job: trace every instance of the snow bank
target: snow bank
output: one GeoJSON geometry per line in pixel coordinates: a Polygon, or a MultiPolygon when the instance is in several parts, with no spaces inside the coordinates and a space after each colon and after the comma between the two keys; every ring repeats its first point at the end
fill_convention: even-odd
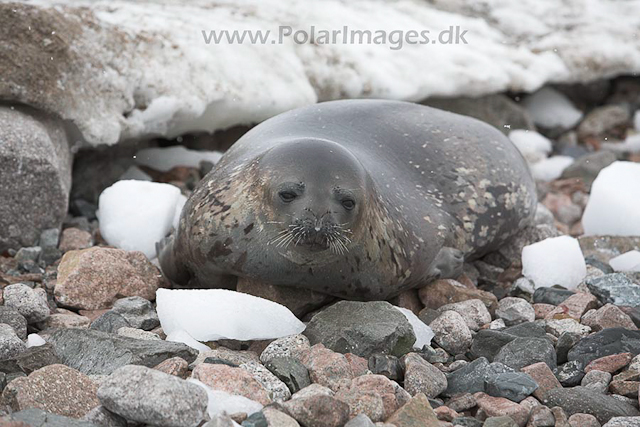
{"type": "Polygon", "coordinates": [[[199,167],[201,161],[207,161],[216,164],[220,159],[223,153],[216,151],[210,151],[190,150],[181,146],[173,146],[164,148],[148,148],[138,151],[135,156],[136,162],[140,165],[146,166],[158,171],[166,172],[177,166],[195,167],[199,167]]]}
{"type": "Polygon", "coordinates": [[[562,236],[546,239],[523,248],[522,255],[523,275],[534,282],[535,288],[548,287],[555,285],[560,285],[568,289],[575,289],[586,275],[586,266],[583,254],[577,240],[569,236],[562,236]]]}
{"type": "Polygon", "coordinates": [[[124,180],[117,182],[102,192],[99,198],[99,208],[97,214],[99,220],[101,235],[109,244],[121,249],[142,251],[149,259],[156,258],[155,244],[164,238],[177,223],[177,219],[186,199],[174,185],[134,180],[124,180]]]}
{"type": "Polygon", "coordinates": [[[432,329],[418,318],[412,311],[405,308],[394,306],[397,309],[405,316],[413,328],[416,339],[415,343],[413,345],[413,349],[421,350],[425,345],[429,346],[431,343],[431,341],[435,335],[432,329]]]}
{"type": "Polygon", "coordinates": [[[640,272],[640,251],[634,250],[635,251],[630,251],[611,259],[609,262],[610,266],[616,271],[625,272],[640,272]]]}
{"type": "Polygon", "coordinates": [[[566,96],[554,89],[549,87],[545,87],[523,100],[522,104],[530,113],[536,125],[550,129],[556,128],[567,129],[573,128],[582,118],[582,112],[576,108],[566,96]]]}
{"type": "Polygon", "coordinates": [[[536,131],[524,130],[512,130],[508,136],[509,138],[529,163],[535,163],[545,159],[551,152],[553,148],[551,141],[547,138],[536,131]]]}
{"type": "Polygon", "coordinates": [[[157,311],[162,327],[168,337],[183,331],[196,340],[204,342],[222,339],[248,340],[273,339],[300,333],[305,329],[305,325],[297,319],[289,309],[277,303],[265,299],[242,293],[220,289],[176,290],[160,289],[156,293],[157,311]]]}
{"type": "MultiPolygon", "coordinates": [[[[549,82],[587,82],[599,78],[640,71],[640,38],[635,35],[640,25],[639,1],[612,2],[605,0],[587,0],[578,6],[553,0],[498,0],[479,4],[473,0],[442,1],[310,0],[279,1],[275,0],[218,1],[194,0],[185,3],[172,0],[28,0],[20,3],[0,4],[0,38],[14,41],[5,47],[8,58],[0,91],[0,99],[38,106],[74,123],[89,145],[114,144],[128,139],[160,135],[171,137],[188,132],[211,131],[264,120],[283,111],[324,100],[362,97],[412,100],[421,100],[433,96],[476,96],[508,90],[532,92],[549,82]],[[459,27],[468,44],[408,44],[362,44],[295,42],[288,36],[279,44],[279,27],[288,26],[293,30],[354,30],[385,31],[390,39],[392,31],[428,30],[432,40],[450,26],[459,27]],[[232,31],[259,30],[271,32],[267,44],[205,43],[205,37],[212,29],[232,31]]],[[[539,120],[554,120],[559,118],[537,109],[533,100],[529,101],[539,120]]],[[[562,124],[574,119],[562,114],[562,124]]]]}
{"type": "Polygon", "coordinates": [[[636,163],[618,161],[601,170],[592,185],[591,193],[582,219],[585,235],[607,235],[640,236],[640,164],[636,163]]]}

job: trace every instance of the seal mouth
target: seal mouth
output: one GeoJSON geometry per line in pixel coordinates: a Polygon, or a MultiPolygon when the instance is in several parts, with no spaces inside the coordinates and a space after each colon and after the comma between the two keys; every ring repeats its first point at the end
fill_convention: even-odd
{"type": "Polygon", "coordinates": [[[292,245],[312,252],[319,252],[327,250],[337,254],[343,254],[349,251],[348,245],[352,242],[349,237],[351,230],[345,228],[346,224],[339,224],[323,222],[322,219],[318,220],[312,219],[297,219],[268,243],[278,247],[287,248],[292,245]]]}

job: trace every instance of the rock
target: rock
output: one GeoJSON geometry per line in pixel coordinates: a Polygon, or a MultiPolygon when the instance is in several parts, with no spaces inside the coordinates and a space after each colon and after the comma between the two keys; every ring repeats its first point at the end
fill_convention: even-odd
{"type": "Polygon", "coordinates": [[[202,363],[225,363],[226,365],[237,367],[245,363],[259,362],[257,355],[251,351],[237,351],[222,347],[218,347],[217,349],[204,351],[200,351],[196,359],[192,365],[195,366],[202,363]],[[213,362],[209,358],[218,359],[213,362]]]}
{"type": "Polygon", "coordinates": [[[599,141],[610,139],[616,139],[621,140],[625,138],[627,127],[629,127],[631,122],[631,118],[628,107],[613,104],[601,106],[595,108],[588,113],[577,128],[578,136],[581,141],[587,141],[590,139],[595,139],[599,141]]]}
{"type": "Polygon", "coordinates": [[[21,106],[1,106],[0,111],[0,139],[2,143],[0,147],[0,200],[11,201],[0,205],[0,253],[25,246],[34,246],[39,239],[41,230],[60,227],[68,209],[68,201],[71,184],[71,164],[72,158],[63,121],[30,108],[21,106]]]}
{"type": "Polygon", "coordinates": [[[97,395],[100,402],[106,409],[129,420],[147,423],[159,426],[193,426],[205,419],[208,400],[206,391],[200,386],[156,370],[141,366],[125,366],[118,369],[105,380],[98,390],[97,395]]]}
{"type": "Polygon", "coordinates": [[[536,289],[533,295],[533,303],[541,303],[553,305],[555,306],[559,305],[563,302],[568,298],[574,294],[574,292],[563,288],[549,287],[541,287],[536,289]]]}
{"type": "Polygon", "coordinates": [[[473,339],[471,347],[469,351],[473,358],[476,359],[482,357],[486,357],[489,361],[493,361],[494,358],[499,352],[502,347],[516,338],[516,336],[500,331],[491,330],[485,329],[478,332],[473,339]]]}
{"type": "Polygon", "coordinates": [[[83,418],[83,420],[93,423],[95,425],[103,427],[127,427],[127,421],[122,417],[109,411],[105,407],[101,406],[97,406],[87,413],[83,418]]]}
{"type": "Polygon", "coordinates": [[[31,324],[43,321],[50,315],[50,310],[47,301],[45,289],[33,289],[28,286],[21,283],[17,283],[5,287],[3,291],[4,306],[13,308],[17,311],[31,324]]]}
{"type": "Polygon", "coordinates": [[[433,409],[436,414],[437,418],[441,421],[449,421],[449,422],[456,418],[457,418],[461,415],[446,406],[437,406],[439,407],[433,409]]]}
{"type": "Polygon", "coordinates": [[[472,299],[442,306],[438,311],[441,313],[448,311],[454,311],[462,316],[470,330],[474,331],[478,331],[480,327],[491,322],[491,315],[482,301],[478,299],[472,299]]]}
{"type": "Polygon", "coordinates": [[[527,427],[555,427],[555,418],[551,409],[543,405],[538,405],[531,409],[529,420],[527,427]]]}
{"type": "Polygon", "coordinates": [[[427,397],[422,394],[418,394],[411,399],[410,401],[400,408],[390,417],[385,421],[389,424],[395,425],[397,427],[438,427],[440,424],[435,413],[432,408],[427,397]]]}
{"type": "Polygon", "coordinates": [[[460,417],[458,418],[453,420],[453,426],[468,427],[483,427],[484,423],[480,421],[475,418],[469,417],[460,417]]]}
{"type": "Polygon", "coordinates": [[[368,361],[368,369],[374,374],[378,374],[383,375],[392,380],[398,381],[402,381],[404,377],[404,369],[401,362],[397,357],[378,353],[371,356],[368,361]]]}
{"type": "Polygon", "coordinates": [[[252,362],[248,363],[240,364],[240,368],[250,373],[254,379],[258,381],[270,394],[273,401],[280,402],[287,400],[291,397],[291,392],[285,383],[282,381],[269,370],[261,364],[256,362],[252,362]]]}
{"type": "Polygon", "coordinates": [[[602,304],[612,303],[618,306],[636,306],[640,305],[640,286],[629,277],[623,273],[613,273],[598,277],[587,279],[585,282],[590,292],[594,294],[599,299],[602,304]]]}
{"type": "Polygon", "coordinates": [[[246,418],[242,423],[242,427],[268,427],[268,424],[266,418],[262,412],[255,412],[246,418]]]}
{"type": "Polygon", "coordinates": [[[291,393],[295,393],[311,384],[311,382],[307,368],[298,360],[292,357],[274,357],[264,365],[270,371],[287,386],[291,393]]]}
{"type": "Polygon", "coordinates": [[[629,398],[633,399],[638,400],[638,394],[640,386],[640,381],[612,381],[609,385],[609,391],[615,395],[620,395],[629,398]]]}
{"type": "Polygon", "coordinates": [[[312,382],[326,386],[333,390],[337,390],[344,381],[353,379],[354,375],[351,367],[345,356],[326,348],[321,344],[315,344],[307,353],[303,355],[302,361],[309,371],[312,382]]]}
{"type": "Polygon", "coordinates": [[[637,417],[614,417],[609,420],[603,427],[636,427],[640,426],[640,419],[637,417]]]}
{"type": "Polygon", "coordinates": [[[68,310],[58,308],[55,312],[48,317],[45,321],[39,323],[38,326],[42,329],[74,328],[88,328],[90,323],[90,319],[84,316],[82,316],[68,310]]]}
{"type": "Polygon", "coordinates": [[[293,395],[292,398],[293,399],[310,397],[316,395],[335,396],[335,393],[329,388],[316,383],[313,383],[293,395]]]}
{"type": "Polygon", "coordinates": [[[363,375],[369,373],[368,368],[368,362],[365,358],[355,355],[351,353],[345,353],[344,355],[351,367],[354,376],[358,376],[363,375]]]}
{"type": "Polygon", "coordinates": [[[268,427],[300,427],[297,421],[293,418],[281,411],[271,407],[265,407],[262,411],[267,421],[268,427]]]}
{"type": "Polygon", "coordinates": [[[260,356],[260,361],[264,364],[277,357],[292,357],[297,359],[301,358],[302,354],[310,349],[310,344],[308,339],[305,335],[299,334],[280,338],[273,341],[263,350],[260,356]]]}
{"type": "Polygon", "coordinates": [[[405,367],[405,372],[404,387],[409,394],[413,396],[421,393],[430,398],[435,398],[447,389],[447,379],[444,373],[426,361],[416,353],[409,353],[403,359],[405,367]]]}
{"type": "Polygon", "coordinates": [[[348,404],[350,408],[350,416],[354,417],[360,414],[365,414],[374,422],[382,421],[388,418],[398,409],[407,402],[410,398],[409,394],[405,391],[396,383],[381,375],[363,375],[354,379],[348,387],[344,387],[335,393],[335,398],[348,404]]]}
{"type": "Polygon", "coordinates": [[[468,393],[463,393],[455,396],[446,402],[447,406],[453,410],[460,413],[460,412],[467,411],[475,407],[478,404],[472,394],[468,393]]]}
{"type": "Polygon", "coordinates": [[[557,360],[558,364],[566,363],[568,360],[568,354],[569,350],[575,346],[583,337],[581,335],[569,332],[565,332],[559,336],[556,345],[557,360]]]}
{"type": "Polygon", "coordinates": [[[183,379],[187,377],[189,371],[188,368],[188,363],[183,359],[179,357],[174,357],[169,359],[165,360],[157,365],[153,368],[167,374],[176,376],[183,379]]]}
{"type": "Polygon", "coordinates": [[[535,391],[539,387],[530,375],[522,372],[507,372],[494,375],[485,380],[485,389],[487,394],[494,397],[503,397],[515,402],[520,402],[535,391]]]}
{"type": "Polygon", "coordinates": [[[620,353],[606,356],[593,360],[584,368],[585,373],[595,370],[611,373],[612,374],[622,369],[628,365],[631,361],[633,357],[630,353],[620,353]]]}
{"type": "Polygon", "coordinates": [[[638,329],[630,317],[616,306],[612,304],[606,304],[606,305],[597,310],[591,310],[584,315],[582,319],[583,324],[590,327],[595,331],[599,331],[603,329],[619,327],[631,330],[636,330],[638,329]]]}
{"type": "Polygon", "coordinates": [[[92,322],[90,326],[90,329],[111,333],[116,333],[120,328],[127,327],[131,326],[127,320],[121,315],[113,311],[107,311],[92,322]]]}
{"type": "Polygon", "coordinates": [[[518,337],[525,338],[548,338],[545,328],[545,322],[525,322],[506,328],[502,332],[518,337]]]}
{"type": "Polygon", "coordinates": [[[149,331],[159,326],[160,324],[158,316],[151,303],[146,299],[136,296],[120,299],[115,302],[113,306],[113,312],[119,314],[124,317],[131,327],[149,331]]]}
{"type": "Polygon", "coordinates": [[[26,339],[27,335],[27,322],[24,316],[23,316],[15,309],[9,306],[0,306],[0,324],[6,324],[12,327],[16,335],[22,340],[26,339]]]}
{"type": "Polygon", "coordinates": [[[15,358],[26,349],[26,345],[16,334],[14,329],[10,326],[0,322],[0,361],[15,358]]]}
{"type": "Polygon", "coordinates": [[[117,335],[121,336],[135,339],[140,340],[146,340],[163,341],[158,334],[152,332],[134,328],[126,327],[122,327],[117,331],[117,335]]]}
{"type": "Polygon", "coordinates": [[[555,376],[564,387],[570,387],[574,386],[579,385],[585,374],[579,361],[572,361],[564,364],[558,367],[554,372],[555,376]]]}
{"type": "Polygon", "coordinates": [[[585,367],[592,361],[601,357],[628,352],[634,356],[640,354],[640,331],[632,331],[621,328],[609,328],[593,334],[580,340],[568,353],[568,360],[579,360],[585,367]]]}
{"type": "Polygon", "coordinates": [[[485,381],[496,374],[513,371],[512,369],[500,363],[490,363],[484,358],[479,358],[456,370],[446,375],[447,379],[447,389],[444,391],[443,396],[455,396],[464,393],[484,392],[485,388],[485,381]]]}
{"type": "Polygon", "coordinates": [[[565,318],[569,317],[579,321],[584,313],[591,309],[596,308],[598,304],[597,300],[593,295],[586,293],[578,292],[565,300],[554,310],[547,315],[547,319],[553,319],[559,316],[559,318],[565,318]]]}
{"type": "Polygon", "coordinates": [[[593,370],[585,374],[581,382],[582,386],[591,390],[597,391],[604,394],[607,390],[612,378],[611,374],[606,372],[593,370]]]}
{"type": "Polygon", "coordinates": [[[493,417],[490,417],[485,420],[483,427],[516,427],[519,425],[511,417],[505,416],[497,416],[493,417]]]}
{"type": "Polygon", "coordinates": [[[419,296],[422,303],[428,308],[436,310],[442,306],[452,303],[475,299],[480,299],[485,305],[490,312],[494,312],[498,303],[497,298],[489,292],[468,288],[455,280],[447,279],[433,281],[419,290],[419,296]]]}
{"type": "Polygon", "coordinates": [[[467,351],[472,342],[472,335],[463,317],[458,313],[454,311],[445,311],[429,325],[435,334],[434,340],[438,345],[451,354],[461,354],[467,351]]]}
{"type": "Polygon", "coordinates": [[[502,397],[493,397],[483,393],[475,393],[474,396],[478,404],[479,409],[483,410],[489,417],[507,416],[514,420],[519,427],[524,427],[528,419],[529,411],[518,404],[502,397]]]}
{"type": "Polygon", "coordinates": [[[325,306],[336,298],[329,295],[303,289],[284,286],[276,286],[270,285],[262,281],[258,281],[246,278],[238,278],[236,291],[245,293],[273,301],[283,305],[293,312],[296,317],[301,318],[313,311],[325,306]]]}
{"type": "MultiPolygon", "coordinates": [[[[537,304],[533,304],[533,306],[535,314],[535,318],[536,320],[541,319],[545,319],[551,311],[553,311],[556,307],[550,304],[536,303],[537,304]]],[[[538,289],[542,289],[544,288],[540,288],[538,289]]]]}
{"type": "Polygon", "coordinates": [[[518,370],[526,366],[539,362],[545,362],[551,369],[555,369],[557,365],[555,349],[548,340],[540,338],[518,338],[506,344],[495,357],[493,361],[502,363],[514,369],[518,370]]]}
{"type": "Polygon", "coordinates": [[[368,416],[363,413],[361,413],[346,423],[344,427],[375,427],[375,425],[368,416]]]}
{"type": "Polygon", "coordinates": [[[51,335],[50,340],[54,347],[55,351],[63,363],[86,374],[108,374],[125,365],[140,365],[152,367],[165,360],[174,357],[180,357],[189,362],[194,361],[197,352],[184,344],[165,341],[148,341],[122,337],[98,331],[78,329],[58,330],[51,335]]]}
{"type": "Polygon", "coordinates": [[[110,308],[118,298],[136,296],[149,300],[155,299],[155,291],[166,284],[165,280],[157,268],[140,251],[129,252],[119,249],[93,247],[88,249],[67,252],[63,257],[58,267],[58,276],[54,291],[56,301],[61,305],[79,309],[92,310],[110,308]]]}
{"type": "Polygon", "coordinates": [[[593,415],[581,413],[577,413],[570,416],[568,422],[570,427],[600,427],[600,423],[598,421],[593,415]]]}
{"type": "Polygon", "coordinates": [[[538,387],[532,394],[539,400],[543,400],[546,393],[550,390],[556,388],[561,388],[561,385],[547,364],[543,362],[539,362],[523,367],[521,370],[531,376],[538,386],[538,387]]]}
{"type": "Polygon", "coordinates": [[[250,373],[245,370],[240,368],[236,368],[221,364],[212,364],[204,363],[196,366],[192,373],[192,378],[196,379],[215,390],[223,391],[231,394],[243,396],[249,399],[254,400],[264,405],[271,403],[271,399],[268,392],[261,383],[256,380],[250,373]]]}
{"type": "Polygon", "coordinates": [[[27,377],[17,378],[7,385],[2,394],[2,399],[9,407],[15,411],[25,410],[29,408],[36,408],[56,414],[73,418],[80,418],[99,404],[96,394],[96,385],[85,375],[64,365],[57,364],[47,366],[32,373],[27,377]]]}
{"type": "MultiPolygon", "coordinates": [[[[63,427],[96,427],[96,424],[50,413],[36,408],[31,408],[11,414],[9,424],[4,424],[0,423],[1,427],[26,427],[30,426],[63,427]]],[[[0,419],[0,422],[4,421],[0,419]]]]}
{"type": "Polygon", "coordinates": [[[546,395],[544,403],[548,406],[560,406],[567,414],[572,415],[578,413],[586,413],[595,416],[600,423],[605,423],[613,417],[620,416],[636,416],[640,415],[637,409],[614,398],[580,386],[571,388],[560,388],[549,390],[546,395]]]}
{"type": "Polygon", "coordinates": [[[45,345],[30,347],[20,353],[16,358],[16,362],[24,373],[29,374],[46,366],[60,364],[60,360],[54,350],[52,345],[49,343],[43,344],[45,345]]]}
{"type": "Polygon", "coordinates": [[[579,322],[572,318],[566,318],[564,319],[551,319],[546,322],[546,331],[556,337],[558,337],[564,333],[572,333],[581,336],[587,336],[591,331],[591,327],[582,325],[579,322]]]}
{"type": "Polygon", "coordinates": [[[375,302],[340,301],[315,315],[308,324],[304,333],[309,339],[312,344],[322,343],[328,348],[341,353],[352,353],[367,358],[377,352],[400,356],[410,351],[416,338],[412,327],[405,316],[398,310],[388,303],[379,301],[375,302]]]}
{"type": "Polygon", "coordinates": [[[535,313],[533,307],[525,300],[521,298],[507,297],[499,301],[496,311],[496,316],[504,320],[506,325],[509,326],[525,322],[533,322],[535,319],[535,313]]]}
{"type": "Polygon", "coordinates": [[[349,419],[350,408],[347,404],[333,397],[324,395],[315,395],[313,396],[296,398],[284,403],[283,407],[287,413],[302,425],[310,427],[342,427],[349,419]]]}
{"type": "Polygon", "coordinates": [[[74,227],[63,229],[61,240],[58,248],[64,253],[74,250],[80,250],[90,248],[93,244],[93,238],[90,232],[74,227]]]}
{"type": "Polygon", "coordinates": [[[561,178],[565,179],[570,178],[580,178],[584,183],[589,191],[593,182],[600,171],[617,160],[616,154],[610,151],[601,150],[595,152],[589,153],[578,158],[573,163],[563,170],[561,178]]]}

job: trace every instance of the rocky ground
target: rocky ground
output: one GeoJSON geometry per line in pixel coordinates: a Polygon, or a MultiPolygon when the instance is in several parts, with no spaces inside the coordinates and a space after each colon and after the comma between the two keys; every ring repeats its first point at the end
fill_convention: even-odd
{"type": "MultiPolygon", "coordinates": [[[[39,245],[6,251],[0,258],[0,416],[0,426],[46,425],[57,426],[234,426],[416,426],[623,427],[640,425],[639,398],[640,374],[640,273],[615,273],[607,262],[617,255],[640,248],[640,237],[584,236],[581,221],[591,185],[600,170],[616,160],[640,161],[638,155],[610,147],[633,133],[633,114],[640,106],[640,82],[636,79],[619,79],[581,87],[564,86],[557,88],[582,114],[573,124],[549,124],[513,100],[518,96],[495,95],[475,100],[433,100],[438,106],[482,118],[509,134],[509,126],[539,131],[553,143],[552,153],[528,153],[532,168],[552,154],[572,157],[572,163],[549,181],[539,180],[540,205],[535,225],[524,230],[513,242],[483,259],[465,265],[465,273],[456,280],[439,280],[388,302],[335,302],[322,308],[326,301],[280,300],[308,324],[303,334],[268,341],[243,342],[227,340],[207,343],[211,350],[198,352],[184,344],[166,341],[154,306],[155,290],[169,285],[155,265],[141,253],[109,247],[101,237],[95,213],[98,194],[133,164],[131,149],[82,154],[76,158],[70,212],[61,228],[45,229],[37,239],[39,245]],[[522,275],[522,247],[563,233],[577,237],[587,266],[587,275],[574,291],[557,287],[538,287],[522,275]],[[412,350],[415,335],[408,321],[391,304],[410,309],[436,334],[430,346],[412,350]]],[[[142,167],[155,181],[173,183],[187,195],[212,164],[202,164],[200,168],[177,167],[166,173],[142,167]]],[[[203,139],[193,138],[182,142],[202,148],[203,139]]],[[[217,135],[215,148],[225,144],[225,136],[217,135]]]]}

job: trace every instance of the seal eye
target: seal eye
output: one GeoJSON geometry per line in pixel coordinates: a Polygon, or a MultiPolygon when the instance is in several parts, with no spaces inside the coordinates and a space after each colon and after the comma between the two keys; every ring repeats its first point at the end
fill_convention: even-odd
{"type": "Polygon", "coordinates": [[[350,210],[352,210],[355,206],[355,201],[351,199],[346,199],[342,201],[342,205],[345,209],[350,210]]]}
{"type": "Polygon", "coordinates": [[[292,192],[287,191],[283,191],[278,194],[283,202],[288,203],[292,202],[296,197],[296,194],[292,192]]]}

